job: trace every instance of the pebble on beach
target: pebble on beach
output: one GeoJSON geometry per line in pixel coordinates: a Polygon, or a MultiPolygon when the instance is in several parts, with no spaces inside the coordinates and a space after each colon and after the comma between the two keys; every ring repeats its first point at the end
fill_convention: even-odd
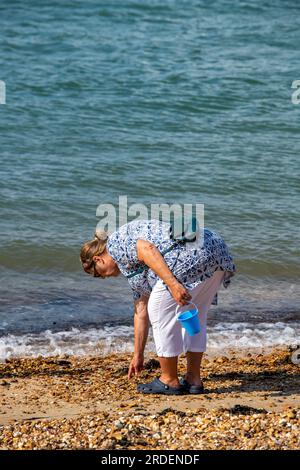
{"type": "MultiPolygon", "coordinates": [[[[225,357],[205,359],[203,366],[203,375],[206,391],[206,395],[171,397],[155,395],[149,396],[136,393],[136,384],[142,380],[150,380],[159,374],[155,360],[151,359],[141,376],[128,381],[126,373],[131,356],[127,354],[80,358],[76,357],[28,358],[12,359],[0,364],[0,386],[5,394],[0,398],[1,410],[6,410],[4,417],[19,404],[24,417],[0,426],[0,449],[184,449],[300,449],[300,409],[297,405],[275,410],[268,401],[284,387],[285,393],[296,396],[299,391],[299,366],[292,364],[288,359],[290,353],[286,351],[274,351],[270,354],[225,357]],[[245,393],[254,398],[261,392],[261,403],[266,404],[266,410],[262,405],[256,406],[243,403],[245,393]],[[59,410],[59,417],[43,417],[43,412],[51,406],[59,410]],[[219,406],[228,397],[235,400],[234,406],[219,406]],[[80,407],[74,416],[67,413],[67,406],[80,407]],[[40,412],[40,416],[33,416],[32,409],[40,412]]],[[[183,374],[184,358],[180,358],[179,371],[183,374]]]]}

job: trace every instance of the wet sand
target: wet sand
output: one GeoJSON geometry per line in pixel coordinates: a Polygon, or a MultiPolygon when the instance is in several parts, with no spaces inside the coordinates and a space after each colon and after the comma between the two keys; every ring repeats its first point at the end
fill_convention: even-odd
{"type": "MultiPolygon", "coordinates": [[[[128,381],[126,373],[132,354],[113,354],[101,357],[62,357],[27,359],[13,359],[0,364],[0,449],[198,449],[300,449],[300,366],[291,362],[291,352],[287,350],[275,350],[265,354],[247,353],[243,358],[231,351],[231,357],[205,358],[203,362],[203,377],[206,393],[202,395],[165,396],[161,395],[143,395],[136,392],[136,383],[149,381],[159,374],[158,364],[153,355],[146,356],[146,368],[141,375],[128,381]]],[[[181,356],[179,365],[180,373],[184,372],[185,357],[181,356]]]]}

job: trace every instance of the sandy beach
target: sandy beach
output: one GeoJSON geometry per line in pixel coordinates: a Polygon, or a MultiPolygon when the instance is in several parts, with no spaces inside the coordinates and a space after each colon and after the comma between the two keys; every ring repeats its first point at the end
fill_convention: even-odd
{"type": "MultiPolygon", "coordinates": [[[[160,373],[154,355],[146,357],[146,368],[140,376],[128,381],[126,372],[132,354],[114,354],[103,357],[62,357],[25,359],[12,359],[0,364],[0,449],[199,449],[300,449],[300,404],[299,385],[300,367],[291,361],[291,352],[287,350],[276,350],[263,354],[248,353],[241,357],[232,352],[230,357],[205,358],[203,365],[203,377],[206,391],[204,395],[163,396],[138,394],[135,387],[138,382],[150,380],[160,373]]],[[[184,371],[184,355],[180,359],[180,372],[184,371]]]]}

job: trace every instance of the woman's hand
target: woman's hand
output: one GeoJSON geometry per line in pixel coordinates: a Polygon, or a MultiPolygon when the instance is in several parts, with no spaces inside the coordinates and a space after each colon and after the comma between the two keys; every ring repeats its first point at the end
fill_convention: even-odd
{"type": "Polygon", "coordinates": [[[173,297],[177,303],[181,306],[185,305],[190,299],[191,301],[191,296],[187,290],[179,283],[170,270],[163,257],[159,251],[156,246],[146,240],[138,239],[136,244],[137,250],[138,259],[144,263],[153,270],[156,275],[166,283],[173,297]]]}
{"type": "Polygon", "coordinates": [[[128,374],[128,379],[130,379],[133,375],[137,375],[143,370],[144,366],[144,355],[140,355],[134,354],[133,358],[130,364],[128,374]]]}
{"type": "Polygon", "coordinates": [[[177,303],[181,306],[183,306],[187,304],[192,298],[192,297],[186,288],[180,283],[177,280],[172,283],[168,285],[170,291],[173,297],[177,303]]]}

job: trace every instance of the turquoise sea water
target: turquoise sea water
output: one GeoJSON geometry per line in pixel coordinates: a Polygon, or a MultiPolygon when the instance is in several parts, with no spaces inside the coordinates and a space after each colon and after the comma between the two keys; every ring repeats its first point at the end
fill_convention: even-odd
{"type": "MultiPolygon", "coordinates": [[[[106,324],[115,330],[132,324],[131,295],[125,280],[93,280],[82,274],[78,258],[80,244],[92,236],[97,221],[96,208],[101,203],[117,203],[119,195],[127,195],[129,202],[196,202],[205,204],[205,225],[223,235],[237,264],[238,273],[229,290],[221,293],[219,305],[211,314],[211,328],[222,324],[223,332],[233,324],[247,324],[241,337],[252,339],[255,331],[270,331],[279,322],[278,332],[291,327],[287,341],[296,339],[299,333],[299,206],[299,130],[300,106],[291,103],[292,81],[299,79],[299,56],[300,6],[298,1],[164,1],[51,1],[44,2],[7,0],[0,3],[0,79],[6,82],[6,105],[0,105],[0,214],[0,269],[1,281],[0,330],[4,358],[18,336],[21,355],[26,334],[33,345],[47,330],[52,342],[54,334],[77,328],[79,336],[90,329],[103,332],[106,324]]],[[[111,330],[106,330],[105,337],[111,337],[111,330]]]]}

